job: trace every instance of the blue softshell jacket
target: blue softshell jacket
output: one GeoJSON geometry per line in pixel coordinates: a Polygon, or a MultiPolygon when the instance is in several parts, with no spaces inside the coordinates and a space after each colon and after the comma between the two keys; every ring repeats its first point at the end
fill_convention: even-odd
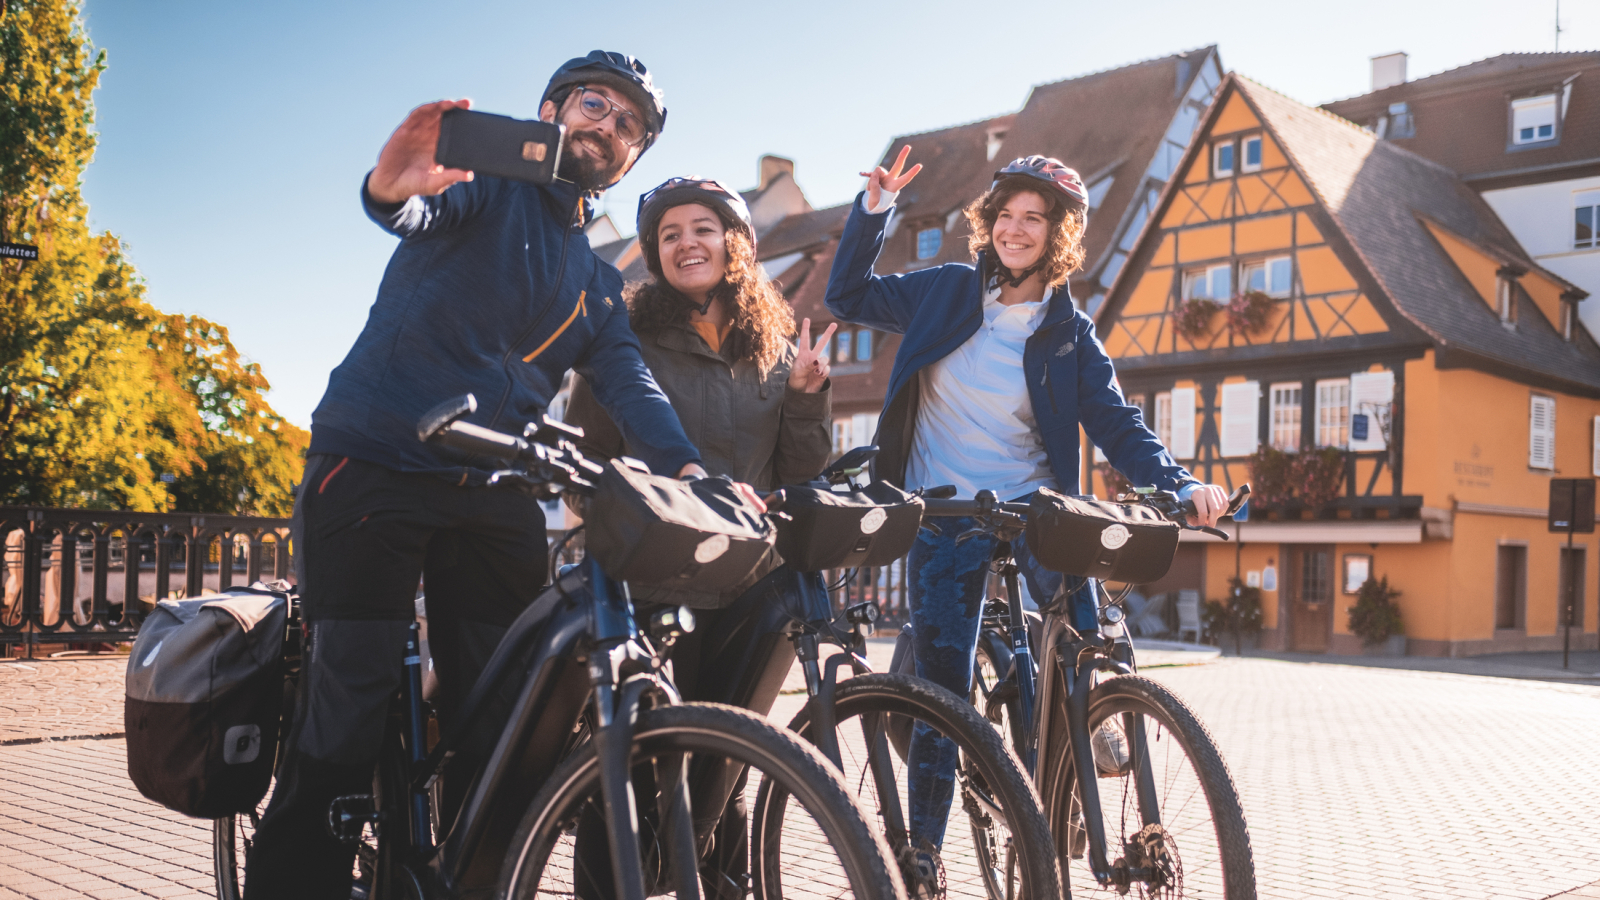
{"type": "MultiPolygon", "coordinates": [[[[920,371],[958,349],[982,326],[983,285],[979,266],[952,263],[905,274],[882,276],[872,274],[893,209],[876,215],[866,213],[859,195],[848,218],[831,270],[824,303],[839,320],[904,335],[893,364],[876,441],[880,448],[873,475],[903,486],[919,405],[920,371]]],[[[1076,307],[1064,287],[1053,294],[1043,322],[1025,344],[1023,372],[1048,461],[1061,493],[1080,494],[1080,423],[1090,439],[1133,484],[1173,490],[1198,481],[1179,465],[1144,424],[1140,410],[1126,403],[1115,378],[1112,362],[1097,338],[1092,321],[1076,307]]]]}
{"type": "Polygon", "coordinates": [[[331,374],[327,391],[313,414],[311,452],[355,457],[399,471],[432,473],[462,484],[482,483],[496,463],[418,441],[416,421],[437,403],[470,392],[479,400],[472,422],[516,434],[543,414],[570,368],[585,376],[599,402],[624,433],[628,446],[655,471],[672,474],[700,457],[641,357],[638,340],[629,326],[620,273],[593,253],[581,227],[589,213],[577,188],[569,183],[534,185],[481,175],[438,194],[391,205],[374,202],[362,183],[361,198],[367,213],[380,227],[402,239],[388,265],[364,329],[342,363],[331,374]]]}

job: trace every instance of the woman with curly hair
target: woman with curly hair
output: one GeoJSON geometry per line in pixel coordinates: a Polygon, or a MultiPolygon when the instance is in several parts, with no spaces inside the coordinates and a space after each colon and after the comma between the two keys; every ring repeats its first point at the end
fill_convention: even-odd
{"type": "MultiPolygon", "coordinates": [[[[851,211],[830,274],[825,303],[840,320],[905,335],[895,357],[877,438],[876,476],[910,489],[954,484],[961,498],[991,489],[1002,501],[1026,500],[1039,488],[1079,494],[1079,427],[1134,484],[1159,486],[1193,499],[1203,523],[1212,526],[1227,502],[1221,487],[1202,484],[1177,464],[1120,393],[1111,364],[1088,316],[1077,309],[1065,286],[1071,273],[1083,265],[1088,196],[1076,172],[1054,159],[1036,155],[1017,159],[997,172],[989,190],[966,208],[973,264],[952,263],[902,275],[877,276],[873,271],[896,195],[922,168],[904,169],[910,148],[903,148],[890,171],[878,166],[851,211]]],[[[959,541],[971,523],[954,519],[937,534],[921,532],[909,558],[909,600],[917,674],[965,696],[970,686],[992,536],[959,541]]],[[[914,895],[937,894],[940,846],[952,796],[956,757],[955,743],[919,726],[913,736],[908,763],[912,845],[917,850],[907,886],[914,895]]],[[[1023,539],[1012,544],[1031,597],[1068,607],[1074,627],[1087,632],[1099,629],[1093,584],[1042,568],[1023,539]]]]}
{"type": "MultiPolygon", "coordinates": [[[[641,197],[637,232],[652,280],[632,287],[627,296],[632,325],[641,340],[643,358],[675,409],[706,470],[767,491],[812,479],[825,467],[831,449],[828,347],[834,324],[813,344],[809,318],[801,323],[797,348],[793,310],[775,287],[760,276],[748,208],[738,194],[713,180],[674,178],[641,197]]],[[[792,644],[777,633],[761,633],[762,611],[797,598],[800,578],[820,578],[791,572],[773,552],[741,586],[720,596],[630,583],[635,600],[645,614],[657,603],[698,607],[696,628],[672,647],[674,680],[684,700],[730,703],[763,714],[770,712],[794,659],[792,644]]],[[[700,871],[708,897],[741,900],[749,871],[742,775],[700,871]]],[[[565,419],[586,431],[579,444],[586,454],[614,457],[628,452],[621,434],[581,379],[576,379],[565,419]]],[[[612,896],[602,823],[595,816],[579,824],[581,854],[595,849],[594,863],[576,876],[580,898],[612,896]]]]}

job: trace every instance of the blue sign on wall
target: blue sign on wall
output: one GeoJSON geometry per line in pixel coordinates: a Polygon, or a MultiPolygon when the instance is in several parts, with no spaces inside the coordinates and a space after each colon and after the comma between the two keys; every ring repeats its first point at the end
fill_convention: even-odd
{"type": "Polygon", "coordinates": [[[1364,441],[1368,439],[1369,429],[1369,417],[1365,414],[1357,414],[1352,416],[1351,423],[1351,440],[1364,441]]]}

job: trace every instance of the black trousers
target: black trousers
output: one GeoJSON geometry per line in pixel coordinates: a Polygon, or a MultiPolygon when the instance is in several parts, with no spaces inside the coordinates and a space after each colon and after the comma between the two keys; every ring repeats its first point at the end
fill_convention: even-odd
{"type": "MultiPolygon", "coordinates": [[[[781,631],[798,607],[798,579],[819,577],[796,574],[784,565],[759,581],[725,609],[694,610],[696,629],[678,640],[671,652],[674,681],[684,701],[731,704],[765,715],[771,711],[795,658],[792,645],[781,631]]],[[[697,789],[707,781],[733,777],[729,799],[716,825],[710,850],[701,860],[701,879],[705,896],[711,900],[743,900],[749,870],[748,817],[744,796],[749,772],[708,771],[699,766],[690,772],[697,789]]],[[[609,845],[602,817],[591,814],[580,817],[576,846],[575,893],[580,900],[599,900],[616,896],[611,883],[609,845]]],[[[654,838],[657,822],[653,773],[644,765],[633,773],[642,840],[648,845],[654,838]]],[[[638,601],[640,621],[646,621],[653,607],[646,595],[638,601]]],[[[662,872],[648,872],[647,879],[662,877],[662,872]]]]}
{"type": "MultiPolygon", "coordinates": [[[[292,725],[274,793],[259,826],[247,864],[246,900],[349,900],[354,849],[334,840],[327,828],[329,803],[338,796],[370,793],[390,701],[399,685],[406,632],[414,617],[418,581],[425,578],[430,645],[440,689],[435,701],[444,728],[509,625],[542,589],[548,571],[544,512],[533,497],[514,490],[460,487],[431,476],[400,473],[354,459],[315,455],[309,458],[294,512],[298,576],[309,634],[292,725]]],[[[495,715],[490,715],[446,774],[444,813],[453,811],[476,767],[493,747],[495,715]]]]}

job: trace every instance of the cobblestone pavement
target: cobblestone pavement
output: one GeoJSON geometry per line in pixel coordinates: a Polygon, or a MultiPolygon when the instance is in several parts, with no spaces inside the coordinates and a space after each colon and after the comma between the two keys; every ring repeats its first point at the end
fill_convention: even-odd
{"type": "MultiPolygon", "coordinates": [[[[1261,897],[1289,898],[1600,898],[1600,847],[1590,837],[1600,806],[1592,774],[1600,770],[1600,688],[1462,675],[1231,657],[1200,666],[1146,669],[1186,699],[1214,734],[1239,785],[1252,834],[1261,897]]],[[[126,779],[123,741],[102,736],[120,731],[122,659],[0,662],[0,900],[210,896],[211,884],[208,825],[167,812],[141,798],[126,779]]],[[[804,697],[793,693],[782,696],[773,720],[787,722],[804,697]]],[[[874,662],[887,655],[887,645],[874,642],[874,662]]]]}

